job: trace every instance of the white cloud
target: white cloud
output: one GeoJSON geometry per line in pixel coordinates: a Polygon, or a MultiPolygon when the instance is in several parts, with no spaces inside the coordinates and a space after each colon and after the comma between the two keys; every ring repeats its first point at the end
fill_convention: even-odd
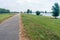
{"type": "Polygon", "coordinates": [[[36,4],[40,3],[40,0],[27,0],[27,2],[36,4]]]}
{"type": "Polygon", "coordinates": [[[23,0],[17,0],[16,3],[19,3],[21,5],[26,5],[27,3],[27,1],[23,0]]]}
{"type": "Polygon", "coordinates": [[[58,2],[60,5],[60,0],[0,0],[0,7],[7,8],[13,10],[21,11],[22,9],[24,11],[28,9],[31,9],[35,11],[36,10],[43,10],[41,11],[47,10],[47,11],[51,10],[52,5],[56,2],[58,2]]]}
{"type": "Polygon", "coordinates": [[[22,5],[27,4],[39,4],[40,2],[40,0],[17,0],[16,2],[22,5]]]}
{"type": "Polygon", "coordinates": [[[35,10],[35,9],[38,10],[46,10],[50,8],[51,6],[49,5],[51,5],[48,0],[17,0],[17,3],[21,4],[19,5],[27,9],[29,8],[35,10]]]}

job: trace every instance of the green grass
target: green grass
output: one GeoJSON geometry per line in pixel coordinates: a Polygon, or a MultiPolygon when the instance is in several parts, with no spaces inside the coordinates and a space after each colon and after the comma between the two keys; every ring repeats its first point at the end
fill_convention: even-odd
{"type": "Polygon", "coordinates": [[[0,23],[6,19],[14,15],[15,14],[11,14],[5,13],[7,14],[0,14],[0,23]]]}
{"type": "Polygon", "coordinates": [[[43,16],[39,16],[27,14],[22,14],[22,19],[24,27],[24,28],[26,35],[25,36],[29,38],[31,39],[29,40],[60,40],[60,19],[55,19],[48,17],[43,16]]]}

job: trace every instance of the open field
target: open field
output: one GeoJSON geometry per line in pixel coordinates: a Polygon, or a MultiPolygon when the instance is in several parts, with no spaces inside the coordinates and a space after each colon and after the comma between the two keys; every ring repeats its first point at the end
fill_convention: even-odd
{"type": "Polygon", "coordinates": [[[0,14],[0,23],[4,20],[14,15],[15,14],[11,14],[5,13],[7,14],[0,14]]]}
{"type": "Polygon", "coordinates": [[[25,31],[25,36],[29,38],[31,40],[60,40],[60,19],[55,19],[48,17],[43,16],[39,16],[27,14],[21,14],[22,16],[23,26],[24,24],[24,31],[25,29],[24,33],[25,31]]]}

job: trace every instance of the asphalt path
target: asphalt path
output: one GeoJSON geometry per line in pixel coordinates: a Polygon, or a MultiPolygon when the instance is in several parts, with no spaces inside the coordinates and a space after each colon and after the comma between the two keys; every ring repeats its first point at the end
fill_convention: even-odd
{"type": "Polygon", "coordinates": [[[19,14],[16,15],[6,20],[0,24],[0,40],[19,40],[19,14]]]}

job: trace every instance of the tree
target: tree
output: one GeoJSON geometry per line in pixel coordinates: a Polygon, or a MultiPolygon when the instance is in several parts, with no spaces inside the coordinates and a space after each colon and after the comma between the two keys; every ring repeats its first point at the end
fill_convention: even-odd
{"type": "Polygon", "coordinates": [[[47,13],[47,11],[44,12],[47,13]]]}
{"type": "Polygon", "coordinates": [[[57,16],[59,16],[59,7],[58,3],[55,3],[53,7],[52,5],[53,15],[51,15],[55,17],[56,20],[57,16]]]}
{"type": "Polygon", "coordinates": [[[32,10],[30,10],[30,13],[32,13],[32,10]]]}
{"type": "Polygon", "coordinates": [[[36,11],[36,15],[40,15],[40,11],[36,11]]]}
{"type": "Polygon", "coordinates": [[[27,8],[27,13],[32,13],[32,10],[28,9],[27,8]]]}

